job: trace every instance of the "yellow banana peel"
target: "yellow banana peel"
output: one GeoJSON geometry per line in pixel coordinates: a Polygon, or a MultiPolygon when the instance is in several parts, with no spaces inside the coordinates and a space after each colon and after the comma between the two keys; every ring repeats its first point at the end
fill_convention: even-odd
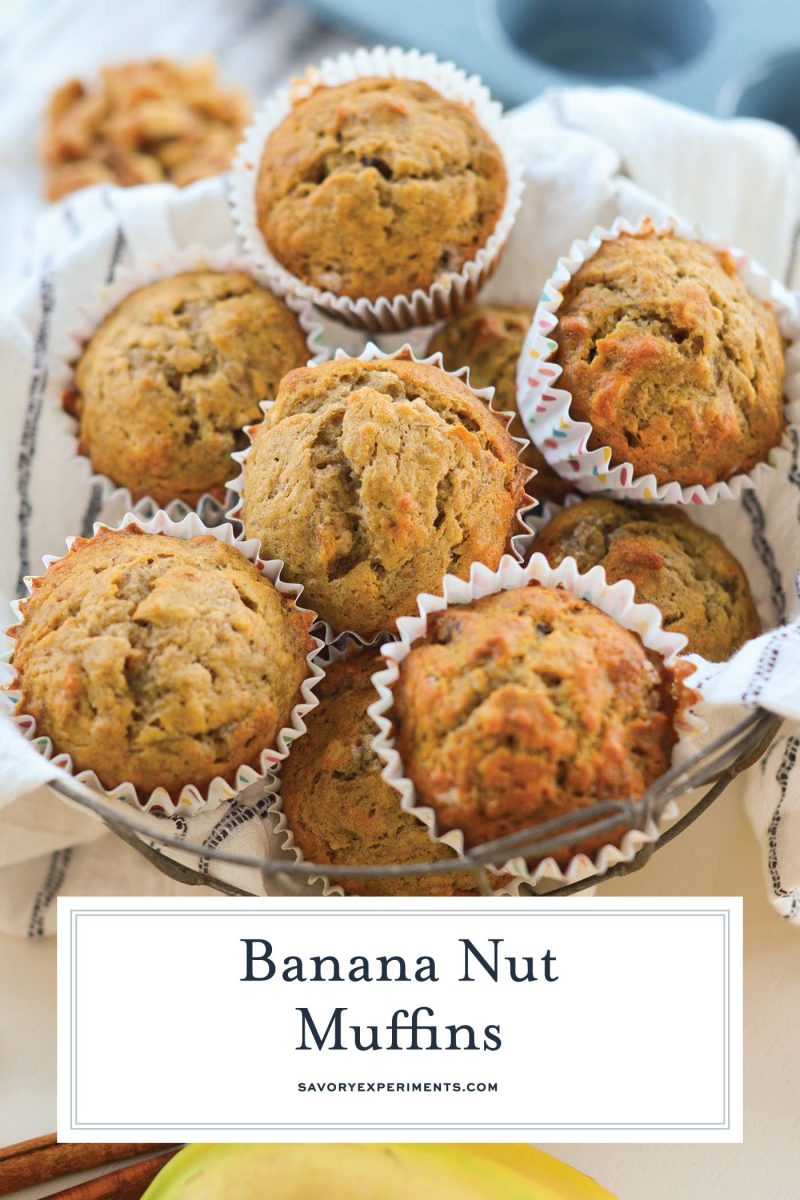
{"type": "Polygon", "coordinates": [[[527,1145],[387,1144],[252,1144],[218,1145],[199,1144],[188,1146],[171,1160],[149,1187],[142,1200],[408,1200],[409,1195],[418,1200],[615,1200],[612,1195],[585,1175],[539,1150],[527,1145]]]}

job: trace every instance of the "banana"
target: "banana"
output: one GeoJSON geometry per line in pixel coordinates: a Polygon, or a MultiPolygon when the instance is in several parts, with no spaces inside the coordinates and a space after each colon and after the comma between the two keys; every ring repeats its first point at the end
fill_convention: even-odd
{"type": "Polygon", "coordinates": [[[148,1189],[142,1200],[407,1200],[411,1195],[417,1200],[615,1200],[610,1194],[574,1169],[529,1146],[495,1146],[439,1144],[265,1144],[201,1145],[186,1146],[163,1170],[148,1189]]]}

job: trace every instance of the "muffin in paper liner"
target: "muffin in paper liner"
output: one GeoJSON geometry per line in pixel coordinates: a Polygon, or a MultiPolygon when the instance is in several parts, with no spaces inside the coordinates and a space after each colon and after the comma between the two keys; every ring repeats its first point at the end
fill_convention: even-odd
{"type": "MultiPolygon", "coordinates": [[[[282,850],[289,855],[298,863],[305,863],[305,858],[286,819],[281,796],[281,781],[279,771],[273,778],[272,792],[273,798],[267,812],[274,822],[274,831],[282,843],[282,850]]],[[[321,665],[324,673],[327,666],[365,650],[379,647],[390,635],[380,635],[369,642],[364,642],[354,634],[344,634],[334,642],[326,645],[320,653],[319,665],[321,665]]],[[[304,880],[309,889],[326,897],[331,896],[341,897],[346,894],[342,886],[321,873],[304,880]]]]}
{"type": "MultiPolygon", "coordinates": [[[[492,594],[525,587],[532,581],[551,588],[561,588],[603,610],[623,627],[637,634],[645,647],[658,653],[668,666],[674,663],[685,645],[684,635],[664,633],[659,610],[654,605],[635,603],[633,586],[628,580],[608,585],[602,566],[580,574],[573,558],[567,558],[554,570],[543,556],[535,552],[525,566],[506,555],[496,573],[477,563],[472,569],[469,582],[446,575],[441,596],[423,595],[419,596],[419,616],[398,618],[399,639],[386,644],[380,649],[387,666],[373,676],[378,697],[368,710],[380,730],[372,745],[386,764],[382,777],[397,789],[402,806],[426,825],[432,836],[463,854],[465,849],[464,834],[457,829],[437,836],[435,810],[418,802],[414,785],[404,772],[403,763],[394,741],[392,719],[393,689],[399,678],[399,665],[408,655],[414,642],[426,636],[428,615],[455,605],[466,604],[492,594]]],[[[529,868],[523,857],[514,858],[501,867],[519,882],[534,886],[546,881],[553,886],[561,886],[606,873],[615,864],[631,861],[643,846],[656,840],[664,828],[679,815],[674,801],[664,808],[660,822],[650,819],[644,829],[629,829],[617,845],[606,844],[592,857],[577,851],[563,869],[551,856],[529,868]]],[[[674,724],[678,738],[672,753],[672,766],[689,760],[697,751],[708,726],[691,708],[680,713],[674,724]]],[[[686,686],[693,687],[691,675],[686,686]]]]}
{"type": "Polygon", "coordinates": [[[343,322],[374,332],[396,332],[463,312],[495,270],[521,204],[524,182],[521,162],[513,135],[502,122],[502,109],[476,75],[470,76],[450,62],[439,62],[432,54],[392,47],[377,46],[371,49],[362,48],[327,59],[266,101],[245,134],[231,171],[231,199],[234,221],[247,251],[280,287],[320,306],[343,322]],[[274,128],[285,118],[294,103],[321,86],[335,86],[369,76],[408,79],[424,82],[444,97],[465,104],[502,151],[508,186],[501,214],[485,245],[457,272],[444,273],[429,289],[377,300],[349,297],[305,283],[282,266],[270,251],[257,222],[255,187],[263,146],[274,128]]]}
{"type": "MultiPolygon", "coordinates": [[[[381,646],[391,641],[391,634],[381,634],[366,643],[353,633],[345,633],[322,650],[320,660],[324,670],[330,665],[369,650],[378,651],[381,646]]],[[[282,849],[299,863],[305,862],[305,856],[297,844],[292,830],[287,821],[282,802],[280,770],[273,776],[273,799],[267,812],[275,823],[274,831],[282,841],[282,849]]],[[[306,881],[309,888],[325,896],[343,896],[347,894],[342,886],[321,872],[306,881]]],[[[518,895],[520,883],[519,879],[511,878],[504,881],[503,886],[493,890],[494,895],[518,895]]],[[[446,873],[448,866],[445,860],[441,865],[441,872],[446,873]]],[[[490,875],[499,874],[494,868],[487,868],[490,875]]],[[[438,840],[431,834],[432,840],[438,840]]]]}
{"type": "Polygon", "coordinates": [[[792,295],[744,252],[674,217],[657,225],[649,216],[634,225],[620,216],[608,230],[597,226],[585,240],[575,240],[566,256],[559,259],[551,277],[545,282],[518,365],[517,390],[520,415],[533,441],[543,453],[550,466],[584,493],[600,493],[619,499],[702,505],[739,497],[744,489],[756,488],[772,474],[777,455],[790,448],[790,427],[800,424],[800,313],[792,295]],[[597,252],[602,243],[626,234],[637,236],[658,236],[667,232],[694,239],[728,253],[748,291],[759,300],[771,302],[787,347],[784,391],[787,426],[780,444],[771,449],[766,460],[747,472],[707,485],[682,485],[675,481],[659,484],[653,474],[636,476],[631,462],[613,463],[610,447],[587,448],[593,425],[570,417],[571,393],[556,384],[563,369],[551,359],[558,347],[552,335],[557,328],[563,289],[579,268],[597,252]]]}
{"type": "MultiPolygon", "coordinates": [[[[438,352],[426,357],[416,355],[408,342],[394,352],[385,352],[370,340],[359,354],[354,356],[341,349],[334,351],[333,362],[355,357],[362,361],[404,359],[436,366],[444,371],[442,355],[438,352]]],[[[539,503],[526,490],[536,474],[535,468],[524,468],[528,473],[525,482],[524,504],[517,510],[516,521],[518,532],[510,536],[509,544],[513,554],[520,562],[531,537],[531,527],[528,521],[528,515],[539,503]]],[[[235,502],[227,514],[227,518],[241,522],[240,513],[243,505],[244,465],[252,447],[252,431],[258,426],[250,424],[244,431],[250,440],[250,446],[232,455],[232,459],[242,467],[238,476],[228,482],[228,487],[235,497],[235,502]]],[[[480,400],[509,427],[514,418],[514,412],[496,410],[493,405],[494,387],[475,389],[469,384],[469,368],[463,367],[455,371],[445,373],[462,380],[470,389],[474,396],[480,400]]],[[[350,630],[334,630],[329,623],[320,619],[320,625],[324,632],[324,639],[327,645],[346,635],[361,639],[359,635],[350,630]]],[[[517,457],[528,444],[526,439],[511,436],[511,440],[518,446],[517,457]]],[[[274,402],[261,402],[262,412],[266,415],[274,402]]]]}
{"type": "MultiPolygon", "coordinates": [[[[258,769],[246,763],[237,767],[233,786],[218,776],[202,791],[190,783],[184,786],[175,801],[163,787],[156,788],[146,797],[140,797],[132,782],[124,782],[111,789],[105,788],[92,770],[75,773],[70,754],[56,751],[49,737],[37,736],[35,718],[16,709],[21,696],[14,686],[16,674],[11,663],[11,651],[0,660],[0,669],[7,677],[0,689],[0,698],[17,727],[44,757],[100,794],[125,801],[143,812],[169,816],[189,816],[215,808],[252,782],[269,777],[277,764],[287,756],[294,740],[306,732],[304,717],[318,704],[313,690],[324,673],[316,660],[323,643],[312,635],[314,649],[307,655],[308,673],[300,689],[301,700],[292,708],[290,724],[278,730],[275,747],[266,747],[261,751],[258,769]]],[[[257,543],[235,534],[230,524],[206,525],[194,511],[181,516],[182,506],[176,505],[170,509],[179,519],[173,519],[166,510],[159,509],[150,517],[145,516],[150,502],[143,501],[139,513],[130,511],[117,526],[95,523],[93,537],[102,529],[120,530],[134,528],[144,533],[161,534],[183,539],[206,535],[235,548],[249,560],[299,612],[309,612],[297,603],[303,587],[282,581],[280,575],[283,564],[278,560],[265,561],[260,557],[257,543]]],[[[11,605],[16,620],[7,632],[13,643],[14,629],[24,622],[24,598],[11,605]]],[[[52,555],[44,557],[45,574],[53,564],[66,556],[52,555]]],[[[34,591],[34,577],[25,577],[29,595],[34,591]]],[[[67,553],[79,538],[71,538],[67,540],[67,553]]]]}
{"type": "MultiPolygon", "coordinates": [[[[330,357],[330,348],[325,344],[323,327],[316,318],[311,304],[282,292],[276,284],[257,271],[233,244],[211,250],[199,244],[181,248],[175,248],[156,258],[144,259],[132,266],[118,266],[110,282],[96,286],[84,305],[75,309],[65,343],[54,357],[49,369],[49,385],[56,397],[54,407],[64,420],[65,438],[73,455],[77,457],[85,476],[87,489],[98,487],[101,505],[113,504],[116,510],[127,512],[137,504],[129,490],[95,469],[89,457],[81,451],[79,440],[79,422],[64,406],[63,399],[73,389],[75,366],[102,322],[131,294],[160,280],[193,271],[242,272],[283,301],[295,315],[305,336],[310,364],[320,363],[330,357]]],[[[193,507],[197,512],[208,492],[193,507]]]]}

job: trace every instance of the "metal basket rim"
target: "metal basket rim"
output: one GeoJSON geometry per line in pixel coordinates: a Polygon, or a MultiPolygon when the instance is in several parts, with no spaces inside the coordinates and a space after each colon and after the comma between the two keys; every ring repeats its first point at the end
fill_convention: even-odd
{"type": "MultiPolygon", "coordinates": [[[[648,813],[662,812],[667,802],[699,787],[712,785],[685,814],[639,851],[632,860],[616,864],[605,872],[533,894],[565,895],[591,887],[600,882],[642,869],[651,856],[696,820],[730,784],[734,778],[764,754],[781,727],[781,718],[758,707],[684,764],[671,769],[638,801],[606,801],[581,811],[582,824],[576,825],[574,815],[539,824],[516,834],[471,849],[447,862],[413,863],[373,866],[317,864],[239,854],[218,847],[202,846],[137,823],[136,814],[107,810],[102,796],[69,776],[49,782],[55,791],[93,813],[114,833],[169,877],[190,885],[203,885],[234,895],[250,894],[211,875],[184,865],[163,852],[168,848],[230,865],[248,867],[283,882],[293,892],[293,880],[325,877],[332,880],[419,877],[447,872],[472,872],[482,893],[491,894],[487,867],[501,867],[508,859],[534,853],[541,859],[584,838],[616,828],[627,818],[631,829],[642,823],[648,813]],[[537,831],[551,835],[542,842],[533,837],[537,831]]],[[[249,788],[263,789],[263,779],[249,788]]]]}

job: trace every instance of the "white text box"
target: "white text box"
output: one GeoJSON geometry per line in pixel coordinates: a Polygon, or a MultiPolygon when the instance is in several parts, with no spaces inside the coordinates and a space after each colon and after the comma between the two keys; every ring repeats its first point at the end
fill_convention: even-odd
{"type": "Polygon", "coordinates": [[[742,1099],[742,902],[737,898],[410,900],[110,900],[59,899],[59,1139],[65,1141],[670,1141],[740,1141],[742,1099]]]}

